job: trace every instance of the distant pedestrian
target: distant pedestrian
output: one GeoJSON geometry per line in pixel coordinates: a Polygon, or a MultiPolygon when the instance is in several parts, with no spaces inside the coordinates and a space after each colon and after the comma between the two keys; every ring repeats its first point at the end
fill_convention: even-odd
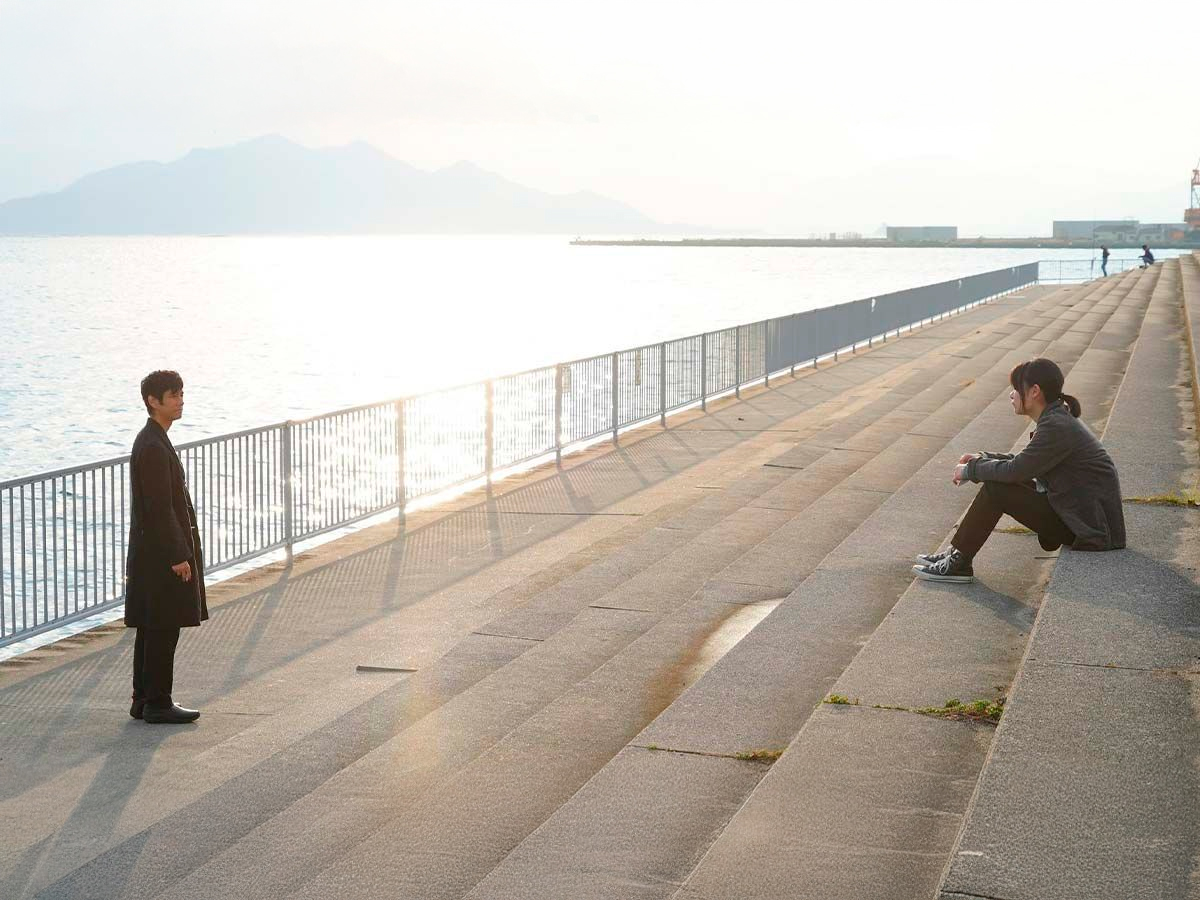
{"type": "Polygon", "coordinates": [[[1107,276],[1107,264],[1110,254],[1108,247],[1102,245],[1102,263],[1101,265],[1103,278],[1107,276]]]}
{"type": "Polygon", "coordinates": [[[1142,268],[1146,268],[1154,263],[1155,259],[1147,244],[1143,244],[1142,247],[1143,253],[1141,257],[1142,261],[1142,268]]]}
{"type": "Polygon", "coordinates": [[[1076,550],[1106,550],[1124,548],[1126,539],[1120,485],[1114,462],[1088,427],[1079,418],[1081,410],[1077,399],[1063,392],[1063,376],[1059,367],[1049,359],[1039,358],[1017,365],[1010,374],[1010,401],[1016,414],[1027,416],[1037,424],[1029,443],[1019,454],[981,452],[962,455],[952,472],[955,485],[968,481],[983,483],[945,552],[919,555],[913,570],[923,580],[947,582],[974,582],[972,561],[1005,513],[1036,533],[1041,547],[1050,552],[1065,544],[1076,550]]]}
{"type": "Polygon", "coordinates": [[[176,706],[172,698],[174,657],[181,627],[197,626],[208,617],[203,576],[203,557],[195,512],[186,486],[184,468],[166,432],[183,415],[183,380],[175,371],[154,371],[141,382],[141,396],[150,416],[134,442],[130,462],[131,520],[126,571],[125,625],[137,629],[133,657],[133,700],[129,715],[150,723],[180,724],[197,720],[199,711],[176,706]]]}

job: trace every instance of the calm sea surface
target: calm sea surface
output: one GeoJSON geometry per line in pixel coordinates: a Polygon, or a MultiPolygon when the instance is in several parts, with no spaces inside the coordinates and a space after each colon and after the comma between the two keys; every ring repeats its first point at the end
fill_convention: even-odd
{"type": "Polygon", "coordinates": [[[1091,258],[1091,251],[923,249],[671,248],[572,247],[564,237],[354,237],[216,237],[0,238],[0,480],[125,454],[145,416],[138,393],[139,378],[153,368],[175,368],[185,376],[186,412],[171,434],[179,442],[821,306],[1043,258],[1091,258]]]}

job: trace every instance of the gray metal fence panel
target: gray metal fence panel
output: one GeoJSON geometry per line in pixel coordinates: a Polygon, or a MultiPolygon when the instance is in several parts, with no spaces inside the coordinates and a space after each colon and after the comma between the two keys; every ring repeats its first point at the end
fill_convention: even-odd
{"type": "Polygon", "coordinates": [[[744,385],[760,379],[764,376],[766,369],[766,322],[760,322],[739,326],[738,331],[739,368],[738,373],[738,385],[744,385]]]}
{"type": "Polygon", "coordinates": [[[793,315],[770,320],[767,324],[767,368],[769,372],[776,372],[795,365],[798,360],[796,356],[799,338],[799,330],[797,326],[797,317],[793,315]]]}
{"type": "Polygon", "coordinates": [[[738,328],[730,328],[707,334],[707,387],[709,396],[734,389],[737,379],[736,369],[738,328]]]}
{"type": "Polygon", "coordinates": [[[817,318],[815,310],[810,310],[791,317],[793,333],[792,355],[793,359],[790,365],[795,365],[815,359],[818,354],[818,341],[817,318]]]}
{"type": "Polygon", "coordinates": [[[612,417],[613,395],[612,368],[612,354],[598,356],[563,364],[562,427],[562,443],[567,444],[590,439],[608,432],[614,428],[612,417]]]}
{"type": "Polygon", "coordinates": [[[705,339],[700,335],[667,342],[667,368],[666,407],[668,411],[699,401],[701,397],[701,380],[702,376],[701,351],[705,339]]]}
{"type": "Polygon", "coordinates": [[[663,345],[655,344],[618,352],[618,385],[619,395],[617,405],[619,426],[624,427],[661,414],[661,397],[664,377],[662,353],[663,345]]]}
{"type": "Polygon", "coordinates": [[[555,417],[556,367],[552,366],[495,379],[493,389],[493,467],[503,468],[529,461],[554,450],[557,444],[554,429],[555,417]]]}
{"type": "MultiPolygon", "coordinates": [[[[486,442],[487,400],[487,385],[480,383],[405,399],[404,408],[404,453],[405,497],[409,500],[439,492],[485,475],[488,450],[486,442]]],[[[322,495],[327,490],[321,485],[322,495]]]]}
{"type": "Polygon", "coordinates": [[[196,510],[206,568],[213,571],[282,546],[287,539],[284,493],[286,482],[283,461],[284,425],[274,425],[237,434],[181,444],[176,448],[185,471],[188,488],[196,510]]]}

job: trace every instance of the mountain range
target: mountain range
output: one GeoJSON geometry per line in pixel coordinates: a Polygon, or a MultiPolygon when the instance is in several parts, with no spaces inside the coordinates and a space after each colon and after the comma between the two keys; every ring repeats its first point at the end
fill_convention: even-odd
{"type": "Polygon", "coordinates": [[[465,161],[433,172],[418,169],[363,142],[321,149],[309,148],[274,134],[222,148],[196,149],[174,162],[137,162],[106,169],[83,177],[62,190],[0,203],[0,234],[63,235],[98,234],[286,234],[331,233],[642,233],[663,228],[631,206],[587,191],[559,196],[522,186],[465,161]]]}

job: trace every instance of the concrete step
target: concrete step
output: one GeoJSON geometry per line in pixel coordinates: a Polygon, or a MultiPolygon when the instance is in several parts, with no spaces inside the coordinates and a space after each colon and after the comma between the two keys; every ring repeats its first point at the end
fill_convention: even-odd
{"type": "MultiPolygon", "coordinates": [[[[1200,723],[1195,701],[1200,685],[1200,529],[1190,508],[1126,503],[1127,549],[1103,554],[1065,553],[1057,564],[1006,711],[997,733],[941,886],[943,900],[980,897],[1029,898],[1185,898],[1198,896],[1195,861],[1200,853],[1200,785],[1196,765],[1200,723]]],[[[1150,496],[1193,487],[1197,462],[1192,401],[1195,370],[1186,353],[1179,261],[1163,263],[1147,317],[1108,423],[1105,442],[1116,461],[1125,497],[1150,496]]]]}
{"type": "MultiPolygon", "coordinates": [[[[732,650],[513,853],[470,894],[471,898],[564,896],[583,897],[667,897],[762,776],[762,765],[735,759],[737,752],[785,744],[882,614],[901,590],[886,584],[889,572],[867,571],[861,586],[840,559],[831,559],[732,650]]],[[[887,528],[889,509],[911,523],[913,501],[925,502],[909,481],[831,555],[847,554],[859,569],[887,528]]],[[[997,370],[1004,382],[1012,360],[1006,358],[997,370]]]]}
{"type": "MultiPolygon", "coordinates": [[[[246,792],[262,801],[256,805],[259,814],[271,815],[272,803],[286,805],[332,771],[328,767],[299,765],[289,778],[278,774],[288,769],[287,756],[298,753],[303,758],[326,761],[334,756],[340,766],[375,747],[405,721],[413,721],[439,707],[450,697],[455,696],[522,654],[527,647],[510,639],[476,635],[463,640],[460,632],[451,650],[442,649],[441,665],[429,670],[428,679],[424,670],[414,678],[398,673],[373,676],[371,687],[363,689],[359,680],[353,689],[343,683],[335,684],[332,698],[311,698],[313,677],[326,677],[329,660],[345,660],[363,652],[386,652],[386,642],[400,636],[397,629],[385,629],[382,636],[378,634],[383,616],[365,617],[359,628],[341,636],[337,644],[353,644],[355,648],[318,643],[290,647],[296,659],[284,661],[265,653],[267,658],[238,666],[235,656],[233,668],[242,676],[252,676],[234,689],[221,691],[229,681],[229,670],[224,664],[208,666],[225,676],[225,685],[210,682],[213,695],[224,698],[226,703],[248,702],[256,696],[259,710],[265,708],[260,704],[283,701],[292,703],[292,711],[306,713],[302,727],[285,715],[271,718],[280,720],[262,722],[249,729],[238,730],[225,738],[232,743],[211,745],[206,748],[211,765],[196,785],[171,785],[171,776],[186,765],[186,753],[171,766],[155,769],[156,780],[163,785],[161,791],[148,791],[141,795],[142,800],[151,797],[158,801],[151,810],[144,803],[124,813],[126,820],[119,823],[118,835],[123,832],[133,838],[145,832],[147,818],[156,815],[159,822],[172,809],[183,811],[189,804],[178,805],[177,796],[181,794],[192,803],[202,799],[213,804],[206,818],[221,819],[221,805],[231,795],[246,792]],[[258,784],[264,780],[285,788],[266,797],[258,784]],[[294,676],[297,683],[307,686],[307,692],[290,684],[294,676]],[[233,785],[231,792],[215,790],[223,784],[233,785]],[[386,680],[387,688],[379,688],[379,680],[386,680]],[[253,772],[256,777],[238,781],[253,772]],[[346,704],[356,704],[348,712],[346,704]],[[264,757],[273,749],[279,752],[264,757]],[[355,737],[347,741],[347,732],[355,737]],[[202,793],[206,785],[211,792],[202,793]]],[[[89,827],[115,814],[130,798],[101,794],[89,797],[85,794],[87,816],[73,820],[79,835],[90,834],[89,827]]],[[[445,565],[445,558],[420,552],[406,555],[397,566],[410,578],[445,565]]],[[[433,626],[446,624],[436,621],[437,613],[431,610],[425,616],[428,626],[419,618],[415,623],[410,615],[404,619],[405,628],[415,626],[423,647],[427,642],[437,648],[437,639],[446,640],[433,626]]],[[[528,602],[529,596],[536,596],[547,586],[536,578],[533,586],[514,576],[520,573],[519,569],[505,577],[513,578],[509,599],[515,603],[528,602]]],[[[516,507],[529,504],[528,496],[515,492],[501,497],[496,506],[506,510],[502,514],[488,510],[487,516],[528,515],[529,509],[516,507]]],[[[839,367],[828,370],[847,385],[862,385],[867,379],[847,373],[850,367],[839,367]]],[[[462,546],[461,540],[454,540],[452,535],[436,533],[423,546],[462,546]]],[[[61,848],[53,847],[60,865],[65,859],[77,863],[90,850],[72,847],[74,854],[64,854],[61,848]]],[[[138,759],[127,765],[123,781],[126,787],[137,784],[138,759]]],[[[663,459],[662,455],[643,452],[636,462],[643,469],[663,459]]],[[[319,576],[305,591],[304,597],[316,600],[322,595],[319,576]]],[[[556,533],[550,529],[528,538],[530,546],[551,540],[556,533]]],[[[82,761],[73,775],[86,786],[89,776],[87,763],[82,761]]],[[[475,600],[468,615],[455,624],[470,627],[469,615],[479,610],[478,598],[470,598],[475,600]]],[[[147,870],[135,879],[142,885],[158,884],[147,870]]],[[[46,848],[34,845],[37,851],[34,855],[39,862],[44,862],[46,848]]],[[[357,560],[366,571],[379,571],[382,567],[357,560]]],[[[595,551],[599,554],[630,542],[619,542],[595,551]]],[[[496,529],[479,528],[491,540],[496,537],[496,529]]],[[[225,835],[237,833],[229,821],[224,821],[225,835]]],[[[545,565],[544,557],[530,561],[530,566],[545,565]]],[[[544,504],[547,498],[546,491],[539,491],[538,502],[544,504]]],[[[599,543],[615,538],[616,532],[611,530],[599,543]]],[[[413,591],[428,590],[428,583],[419,583],[413,591]]],[[[696,435],[688,440],[712,440],[706,435],[696,435]]],[[[691,515],[693,511],[672,509],[672,513],[691,515]]],[[[242,711],[233,708],[227,715],[231,719],[242,711]]],[[[468,572],[479,564],[472,561],[464,567],[468,572]]],[[[315,620],[311,632],[317,633],[319,623],[315,620]]],[[[236,624],[244,631],[247,619],[236,624]]],[[[42,877],[55,869],[42,869],[42,877]]],[[[127,667],[123,665],[110,667],[122,671],[127,667]]],[[[477,720],[467,715],[473,728],[477,720]]],[[[75,881],[79,884],[87,883],[85,877],[75,881]]],[[[694,529],[697,523],[692,521],[686,524],[694,529]]],[[[894,351],[898,345],[892,344],[888,349],[894,351]]],[[[806,380],[802,379],[796,385],[803,386],[806,380]]],[[[605,472],[600,481],[612,474],[605,472]]],[[[166,841],[165,828],[160,836],[166,841]]],[[[660,522],[652,527],[658,532],[660,522]]],[[[855,364],[866,362],[865,356],[855,364]]],[[[447,609],[444,603],[436,609],[447,609]]],[[[792,412],[797,404],[793,398],[792,412]]],[[[369,585],[373,593],[377,587],[369,585]]],[[[206,725],[213,720],[209,715],[206,725]]]]}
{"type": "MultiPolygon", "coordinates": [[[[796,896],[906,900],[933,895],[992,736],[991,726],[921,716],[907,710],[940,706],[949,698],[994,700],[1006,692],[1017,668],[1052,560],[1027,536],[996,534],[977,560],[978,585],[942,586],[915,580],[830,690],[859,705],[821,705],[712,848],[680,894],[680,898],[774,896],[785,890],[796,896]]],[[[1121,378],[1121,367],[1114,368],[1111,352],[1092,345],[1068,372],[1068,388],[1080,398],[1090,425],[1101,429],[1108,412],[1105,401],[1121,378]],[[1098,372],[1084,370],[1097,354],[1104,354],[1106,366],[1098,372]]],[[[931,503],[958,490],[936,480],[924,489],[931,503]]],[[[1125,303],[1145,309],[1145,292],[1134,291],[1125,303]]],[[[1002,399],[991,412],[998,418],[1010,414],[1002,399]]],[[[1137,332],[1126,330],[1126,342],[1132,344],[1137,332]]]]}
{"type": "MultiPolygon", "coordinates": [[[[712,816],[722,823],[759,776],[754,765],[730,760],[733,750],[755,745],[744,741],[733,747],[696,746],[683,754],[647,754],[631,748],[625,750],[511,856],[471,896],[510,896],[519,887],[521,896],[560,895],[582,896],[633,895],[658,895],[671,884],[657,872],[651,876],[637,868],[653,855],[661,865],[665,847],[697,846],[695,841],[712,828],[712,816]],[[687,778],[704,779],[703,786],[687,781],[695,791],[677,796],[654,791],[652,808],[646,810],[646,792],[660,777],[675,785],[680,780],[667,775],[676,764],[693,773],[687,778]],[[600,834],[601,854],[580,853],[580,834],[600,834]],[[604,857],[604,871],[598,871],[599,858],[604,857]],[[614,852],[618,844],[624,855],[614,852]]],[[[781,607],[710,671],[687,696],[701,686],[757,639],[784,611],[781,607]]],[[[676,713],[682,701],[678,701],[635,743],[642,744],[666,716],[676,713]]],[[[740,710],[746,705],[726,695],[719,702],[740,710]]],[[[797,629],[787,629],[791,653],[796,649],[797,629]]],[[[706,718],[697,724],[708,735],[714,723],[706,718]]],[[[780,646],[766,648],[768,656],[779,656],[780,646]]],[[[683,721],[695,720],[690,710],[684,710],[683,721]]],[[[803,678],[778,678],[791,685],[803,678]]],[[[788,704],[768,701],[768,707],[777,708],[788,704]]]]}

